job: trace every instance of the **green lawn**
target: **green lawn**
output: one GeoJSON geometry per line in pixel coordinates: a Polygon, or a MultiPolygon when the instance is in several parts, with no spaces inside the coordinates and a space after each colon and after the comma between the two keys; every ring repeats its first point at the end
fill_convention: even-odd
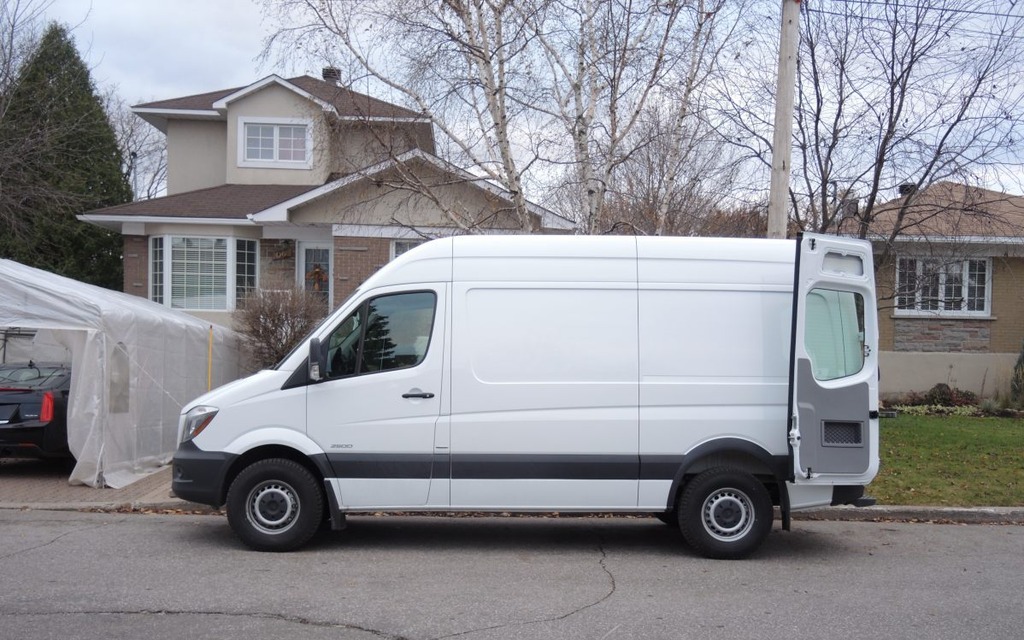
{"type": "Polygon", "coordinates": [[[879,505],[978,506],[1024,506],[1024,420],[1019,419],[946,416],[917,416],[901,415],[898,419],[882,419],[880,443],[881,469],[878,476],[868,489],[868,494],[878,499],[879,505]]]}

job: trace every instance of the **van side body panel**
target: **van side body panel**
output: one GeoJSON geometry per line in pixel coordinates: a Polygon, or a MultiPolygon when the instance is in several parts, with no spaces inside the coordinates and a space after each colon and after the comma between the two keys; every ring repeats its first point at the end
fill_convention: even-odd
{"type": "Polygon", "coordinates": [[[455,242],[453,279],[451,453],[451,504],[452,508],[511,509],[636,509],[639,472],[638,443],[638,379],[635,241],[631,238],[602,238],[595,242],[566,244],[562,239],[533,243],[525,253],[497,238],[477,240],[471,243],[455,242]]]}

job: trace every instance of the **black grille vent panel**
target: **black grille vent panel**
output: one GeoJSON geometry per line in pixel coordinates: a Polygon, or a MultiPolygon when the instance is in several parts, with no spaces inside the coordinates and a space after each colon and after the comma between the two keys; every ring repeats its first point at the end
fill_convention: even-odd
{"type": "Polygon", "coordinates": [[[835,421],[823,421],[822,445],[829,447],[859,447],[863,446],[863,435],[862,433],[863,423],[859,422],[835,421]]]}

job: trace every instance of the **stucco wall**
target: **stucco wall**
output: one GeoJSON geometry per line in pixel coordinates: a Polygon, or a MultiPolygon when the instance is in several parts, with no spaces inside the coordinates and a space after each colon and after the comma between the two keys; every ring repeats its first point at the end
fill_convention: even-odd
{"type": "Polygon", "coordinates": [[[456,223],[438,205],[438,201],[448,210],[457,212],[463,216],[462,221],[470,224],[478,220],[484,229],[517,229],[519,226],[507,203],[469,183],[451,183],[451,177],[418,167],[419,179],[429,187],[432,197],[404,188],[396,188],[402,181],[395,175],[373,179],[361,179],[323,198],[293,211],[291,221],[300,224],[343,224],[394,225],[400,227],[458,227],[456,223]]]}
{"type": "Polygon", "coordinates": [[[226,182],[233,184],[323,184],[329,173],[330,145],[324,142],[328,139],[322,108],[315,103],[287,89],[274,85],[263,89],[231,103],[228,108],[226,151],[226,182]],[[239,118],[265,119],[284,118],[301,118],[311,125],[311,164],[309,168],[256,168],[239,166],[239,118]]]}
{"type": "Polygon", "coordinates": [[[880,352],[880,391],[883,397],[912,391],[919,392],[926,391],[938,383],[943,383],[976,393],[985,397],[1008,393],[1011,372],[1019,354],[1013,353],[998,354],[990,353],[931,353],[909,352],[880,352]]]}
{"type": "Polygon", "coordinates": [[[169,119],[167,129],[168,165],[167,191],[169,195],[226,184],[226,179],[227,135],[224,122],[216,121],[212,122],[174,119],[169,119]]]}

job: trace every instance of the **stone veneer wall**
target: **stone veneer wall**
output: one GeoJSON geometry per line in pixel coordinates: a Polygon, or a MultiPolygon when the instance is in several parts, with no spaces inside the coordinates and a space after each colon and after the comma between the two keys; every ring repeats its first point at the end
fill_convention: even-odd
{"type": "Polygon", "coordinates": [[[992,320],[942,320],[934,318],[895,318],[895,351],[929,352],[990,353],[992,320]]]}

